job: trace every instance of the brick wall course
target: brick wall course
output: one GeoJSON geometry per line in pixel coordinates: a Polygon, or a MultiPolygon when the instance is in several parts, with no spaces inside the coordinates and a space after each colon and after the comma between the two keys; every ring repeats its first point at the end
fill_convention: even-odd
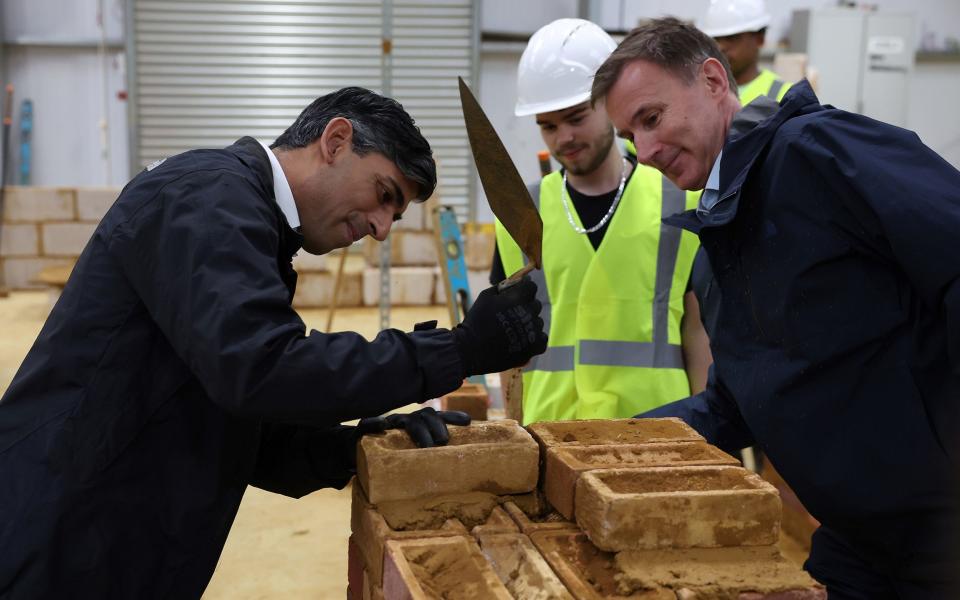
{"type": "Polygon", "coordinates": [[[544,473],[541,484],[547,499],[558,512],[568,519],[574,519],[574,504],[576,484],[582,473],[596,469],[634,467],[676,466],[685,465],[722,465],[739,466],[739,461],[715,447],[703,442],[668,442],[644,444],[581,446],[555,446],[547,448],[544,464],[544,473]]]}
{"type": "Polygon", "coordinates": [[[23,222],[68,221],[76,219],[75,192],[74,188],[41,187],[27,186],[7,186],[5,189],[3,221],[8,223],[23,222]]]}
{"type": "MultiPolygon", "coordinates": [[[[328,271],[328,255],[313,255],[301,249],[292,259],[293,268],[300,274],[307,272],[324,272],[328,271]]],[[[339,256],[335,262],[339,263],[339,256]]]]}
{"type": "MultiPolygon", "coordinates": [[[[434,269],[427,267],[416,267],[390,266],[390,305],[395,306],[424,306],[433,304],[433,295],[435,276],[434,269]]],[[[363,271],[363,303],[367,306],[378,306],[380,299],[380,268],[368,268],[363,271]]]]}
{"type": "Polygon", "coordinates": [[[519,533],[484,533],[478,539],[482,553],[495,573],[510,593],[513,598],[535,598],[539,600],[575,600],[527,536],[519,533]]]}
{"type": "Polygon", "coordinates": [[[375,504],[382,501],[410,499],[415,497],[481,491],[496,494],[518,494],[531,491],[537,487],[539,464],[538,448],[528,433],[514,421],[505,420],[477,423],[465,427],[449,426],[450,438],[447,446],[417,449],[405,431],[393,430],[382,434],[364,436],[360,441],[357,462],[357,477],[370,501],[375,504]]]}
{"type": "Polygon", "coordinates": [[[428,538],[413,540],[391,540],[387,541],[383,580],[384,597],[391,598],[417,600],[427,600],[439,597],[465,597],[498,600],[513,600],[512,596],[485,559],[478,546],[471,538],[428,538]]]}
{"type": "Polygon", "coordinates": [[[92,221],[99,222],[118,197],[122,188],[110,186],[111,187],[82,187],[76,189],[76,198],[77,218],[82,221],[92,221]]]}
{"type": "Polygon", "coordinates": [[[35,257],[39,255],[39,243],[40,239],[38,225],[33,223],[9,224],[0,225],[0,256],[30,256],[35,257]]]}
{"type": "MultiPolygon", "coordinates": [[[[297,288],[293,301],[293,306],[297,308],[325,308],[329,307],[334,288],[335,274],[331,272],[306,272],[298,274],[297,288]]],[[[360,272],[343,272],[337,305],[337,307],[354,307],[362,305],[361,283],[362,279],[360,272]]]]}
{"type": "Polygon", "coordinates": [[[41,225],[42,249],[44,256],[78,257],[89,241],[97,227],[97,223],[75,222],[65,223],[45,223],[41,225]]]}
{"type": "Polygon", "coordinates": [[[576,485],[575,507],[576,521],[599,549],[613,551],[700,547],[751,546],[776,544],[779,534],[781,503],[775,488],[757,475],[739,467],[719,466],[689,466],[685,467],[628,468],[588,471],[581,476],[576,485]]]}
{"type": "MultiPolygon", "coordinates": [[[[391,266],[434,266],[438,264],[438,258],[435,239],[432,232],[397,230],[390,232],[391,266]]],[[[380,266],[380,250],[381,244],[372,238],[366,237],[363,243],[363,254],[369,266],[380,266]]]]}
{"type": "Polygon", "coordinates": [[[704,441],[703,437],[680,419],[672,417],[651,419],[577,420],[533,423],[527,427],[531,434],[543,448],[554,446],[578,445],[633,444],[655,442],[704,441]]]}
{"type": "Polygon", "coordinates": [[[27,257],[11,257],[3,259],[4,283],[9,289],[42,289],[45,285],[36,281],[37,274],[42,270],[48,267],[61,266],[67,267],[73,265],[74,259],[27,257]]]}

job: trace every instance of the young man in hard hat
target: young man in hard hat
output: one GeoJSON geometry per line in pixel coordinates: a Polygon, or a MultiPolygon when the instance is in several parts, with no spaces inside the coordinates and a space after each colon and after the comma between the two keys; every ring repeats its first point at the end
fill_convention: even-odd
{"type": "MultiPolygon", "coordinates": [[[[544,221],[543,270],[534,271],[549,337],[547,352],[525,367],[523,386],[523,422],[551,420],[626,417],[683,397],[703,387],[710,358],[692,294],[687,293],[691,264],[698,244],[694,235],[661,225],[661,217],[695,206],[697,193],[686,194],[652,168],[637,166],[634,156],[620,153],[611,123],[602,107],[591,108],[589,97],[593,73],[616,45],[612,38],[597,25],[580,19],[559,19],[535,32],[519,61],[516,116],[535,116],[544,141],[562,167],[530,188],[544,221]]],[[[494,283],[521,268],[524,257],[507,232],[497,223],[497,253],[491,278],[494,283]]]]}
{"type": "Polygon", "coordinates": [[[759,96],[767,96],[779,102],[791,85],[772,71],[760,68],[758,64],[759,53],[764,44],[766,29],[772,21],[763,0],[711,0],[709,8],[700,26],[701,30],[715,40],[727,59],[738,87],[738,94],[741,105],[745,106],[759,96]]]}
{"type": "Polygon", "coordinates": [[[779,104],[765,97],[741,108],[727,61],[710,37],[675,18],[653,20],[632,31],[597,71],[591,96],[604,101],[619,134],[635,143],[639,160],[662,171],[683,189],[705,189],[696,209],[669,218],[670,223],[698,234],[723,292],[718,324],[710,339],[715,361],[706,391],[644,415],[682,417],[713,443],[730,452],[756,442],[821,526],[813,535],[807,570],[826,585],[830,600],[954,600],[960,597],[960,401],[960,264],[956,252],[960,218],[960,172],[922,143],[915,133],[819,103],[807,81],[795,84],[779,104]]]}

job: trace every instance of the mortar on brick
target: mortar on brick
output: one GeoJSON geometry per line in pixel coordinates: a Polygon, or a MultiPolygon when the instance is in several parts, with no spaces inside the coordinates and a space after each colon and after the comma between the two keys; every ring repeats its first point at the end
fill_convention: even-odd
{"type": "Polygon", "coordinates": [[[804,571],[784,558],[775,546],[752,546],[735,548],[650,550],[621,552],[615,556],[615,567],[619,574],[618,581],[621,590],[630,591],[665,587],[675,591],[686,590],[685,597],[701,600],[756,600],[772,597],[782,600],[826,600],[826,591],[804,571]]]}
{"type": "Polygon", "coordinates": [[[541,481],[541,485],[548,500],[557,511],[569,519],[574,519],[575,485],[582,473],[603,468],[642,467],[692,465],[724,465],[739,466],[739,461],[715,447],[703,442],[669,442],[665,443],[636,444],[611,446],[555,446],[547,449],[544,474],[541,481]]]}
{"type": "Polygon", "coordinates": [[[703,437],[680,419],[670,417],[653,419],[580,420],[533,423],[526,428],[543,448],[552,446],[581,445],[637,444],[655,442],[704,441],[703,437]]]}
{"type": "Polygon", "coordinates": [[[521,598],[525,600],[573,600],[573,597],[553,571],[527,536],[519,533],[488,533],[478,536],[482,552],[493,570],[514,598],[521,598]]]}
{"type": "Polygon", "coordinates": [[[512,600],[511,595],[486,561],[475,542],[461,538],[433,538],[414,540],[388,540],[383,586],[385,596],[392,598],[451,600],[471,600],[480,598],[496,600],[512,600]]]}
{"type": "Polygon", "coordinates": [[[514,502],[507,502],[502,506],[508,515],[514,520],[522,533],[529,535],[537,531],[552,530],[573,530],[577,529],[576,524],[570,521],[565,520],[562,515],[554,511],[538,515],[531,515],[522,510],[514,502]]]}
{"type": "Polygon", "coordinates": [[[358,446],[357,476],[369,499],[374,505],[386,501],[478,491],[500,494],[519,494],[529,492],[536,488],[538,473],[539,454],[536,442],[514,421],[505,420],[476,423],[465,427],[449,426],[450,440],[446,446],[417,449],[408,434],[398,429],[381,434],[364,436],[358,446]]]}
{"type": "Polygon", "coordinates": [[[466,537],[470,535],[466,528],[456,519],[449,519],[436,529],[397,531],[389,527],[385,519],[367,500],[362,489],[354,480],[352,487],[351,528],[357,547],[364,560],[364,564],[373,585],[381,587],[384,561],[384,547],[387,540],[417,539],[427,537],[466,537]]]}
{"type": "Polygon", "coordinates": [[[740,467],[717,466],[674,467],[595,470],[584,473],[577,482],[575,506],[576,520],[597,547],[610,551],[639,549],[765,545],[776,543],[779,532],[781,505],[776,489],[756,475],[740,467]]]}
{"type": "Polygon", "coordinates": [[[617,567],[615,554],[602,551],[592,544],[583,532],[568,530],[564,531],[539,531],[530,535],[530,539],[573,596],[580,600],[600,600],[610,598],[628,598],[634,600],[676,600],[675,593],[665,588],[645,589],[629,589],[621,584],[622,574],[617,567]]]}
{"type": "Polygon", "coordinates": [[[486,522],[492,512],[498,505],[497,497],[493,494],[485,492],[465,492],[467,493],[424,497],[414,499],[379,502],[376,507],[391,529],[399,530],[433,529],[438,528],[449,519],[457,519],[468,529],[486,522]]]}

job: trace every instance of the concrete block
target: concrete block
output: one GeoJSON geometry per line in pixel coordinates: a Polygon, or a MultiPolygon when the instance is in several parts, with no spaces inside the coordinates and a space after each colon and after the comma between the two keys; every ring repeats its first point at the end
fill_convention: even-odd
{"type": "Polygon", "coordinates": [[[122,188],[111,186],[105,187],[81,187],[76,189],[76,196],[77,216],[79,220],[99,222],[118,197],[122,188]]]}
{"type": "Polygon", "coordinates": [[[575,600],[527,536],[519,533],[489,533],[480,536],[479,541],[482,552],[492,569],[513,597],[526,599],[533,598],[540,600],[575,600]]]}
{"type": "Polygon", "coordinates": [[[518,526],[512,517],[506,512],[502,506],[496,506],[490,513],[485,522],[474,526],[471,530],[472,535],[479,540],[484,535],[496,533],[519,533],[520,531],[518,526]]]}
{"type": "MultiPolygon", "coordinates": [[[[434,273],[431,267],[397,267],[391,266],[390,271],[390,302],[392,306],[427,306],[433,304],[434,273]]],[[[380,301],[380,268],[368,268],[363,271],[363,301],[365,306],[378,306],[380,301]]]]}
{"type": "MultiPolygon", "coordinates": [[[[293,301],[293,306],[297,308],[329,308],[334,286],[335,274],[328,272],[306,272],[298,274],[297,288],[293,301]]],[[[343,272],[337,305],[337,307],[352,307],[361,306],[362,302],[361,285],[361,272],[343,272]]]]}
{"type": "Polygon", "coordinates": [[[487,562],[476,543],[469,539],[461,538],[429,538],[414,540],[391,540],[387,541],[383,580],[384,595],[388,598],[419,600],[456,597],[465,598],[481,598],[495,600],[514,600],[510,593],[487,562]]]}
{"type": "MultiPolygon", "coordinates": [[[[438,257],[435,238],[432,232],[397,230],[390,233],[391,266],[434,266],[438,264],[438,257]]],[[[363,254],[369,266],[380,266],[380,250],[381,244],[372,238],[366,237],[363,243],[363,254]]]]}
{"type": "Polygon", "coordinates": [[[491,268],[495,244],[495,235],[492,227],[488,228],[475,228],[464,235],[465,253],[465,258],[468,269],[489,272],[491,268]]]}
{"type": "Polygon", "coordinates": [[[678,418],[669,417],[653,419],[578,420],[534,423],[526,427],[544,449],[553,446],[582,445],[637,444],[656,442],[705,441],[702,436],[678,418]]]}
{"type": "Polygon", "coordinates": [[[797,565],[783,557],[775,546],[745,546],[736,548],[688,549],[669,549],[621,552],[615,556],[615,572],[623,595],[653,588],[669,588],[679,599],[734,598],[741,600],[827,600],[826,590],[797,565]]]}
{"type": "Polygon", "coordinates": [[[2,259],[4,274],[4,283],[8,289],[41,289],[47,285],[38,281],[37,276],[44,269],[51,267],[70,267],[75,263],[73,259],[62,258],[58,259],[52,258],[10,257],[2,259]]]}
{"type": "Polygon", "coordinates": [[[779,534],[781,503],[775,488],[755,474],[739,467],[719,466],[692,466],[596,470],[584,473],[577,482],[575,500],[576,521],[597,547],[609,551],[672,548],[768,545],[776,543],[779,534]]]}
{"type": "Polygon", "coordinates": [[[35,257],[40,255],[38,225],[31,223],[22,224],[5,224],[0,227],[0,256],[24,256],[35,257]]]}
{"type": "Polygon", "coordinates": [[[516,504],[512,502],[506,502],[503,506],[505,511],[516,523],[522,533],[528,535],[538,531],[561,530],[577,530],[576,524],[570,521],[565,520],[560,514],[554,511],[550,511],[541,515],[532,515],[522,509],[516,504]]]}
{"type": "Polygon", "coordinates": [[[539,455],[536,444],[527,432],[514,421],[503,420],[477,423],[465,427],[449,426],[450,440],[446,446],[419,449],[403,430],[392,430],[382,434],[364,436],[358,446],[357,477],[370,501],[376,504],[383,501],[478,491],[500,494],[526,493],[537,487],[539,455]]]}
{"type": "Polygon", "coordinates": [[[675,442],[665,443],[595,446],[550,446],[546,452],[544,474],[541,485],[548,500],[555,509],[567,519],[574,519],[574,503],[576,484],[582,473],[597,469],[614,468],[701,465],[722,465],[739,466],[739,460],[704,442],[675,442]]]}
{"type": "MultiPolygon", "coordinates": [[[[301,249],[292,259],[293,268],[301,275],[306,272],[324,272],[328,271],[328,259],[327,255],[313,255],[301,249]]],[[[340,257],[337,257],[337,263],[340,257]]]]}
{"type": "Polygon", "coordinates": [[[71,188],[39,187],[31,186],[6,186],[4,202],[5,201],[3,218],[4,222],[33,222],[56,221],[71,221],[76,218],[75,195],[75,190],[71,188]]]}
{"type": "Polygon", "coordinates": [[[41,228],[42,252],[44,256],[62,256],[75,257],[79,256],[89,241],[97,227],[97,223],[76,222],[68,223],[42,223],[41,228]]]}
{"type": "Polygon", "coordinates": [[[467,537],[471,534],[460,522],[454,519],[447,520],[439,529],[421,529],[397,530],[390,527],[384,518],[368,500],[355,479],[352,485],[351,530],[358,549],[363,558],[365,568],[369,575],[371,586],[382,586],[382,578],[384,562],[384,548],[387,540],[417,539],[427,537],[467,537]]]}
{"type": "Polygon", "coordinates": [[[391,228],[391,232],[399,230],[410,231],[422,231],[427,229],[426,222],[426,211],[424,202],[410,202],[399,221],[394,222],[391,228]]]}
{"type": "Polygon", "coordinates": [[[487,409],[489,405],[489,396],[485,387],[481,384],[465,383],[460,388],[446,395],[441,398],[441,410],[461,411],[467,413],[473,421],[487,421],[487,409]]]}

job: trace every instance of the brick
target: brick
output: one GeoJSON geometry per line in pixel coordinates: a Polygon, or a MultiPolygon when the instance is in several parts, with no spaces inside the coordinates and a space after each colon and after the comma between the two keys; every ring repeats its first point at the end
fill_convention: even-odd
{"type": "MultiPolygon", "coordinates": [[[[306,272],[324,272],[328,271],[328,259],[327,255],[317,255],[311,254],[301,249],[292,259],[293,268],[301,275],[306,272]]],[[[334,262],[339,264],[339,255],[334,262]]]]}
{"type": "Polygon", "coordinates": [[[577,529],[576,524],[570,521],[565,520],[560,514],[554,511],[550,511],[544,514],[535,516],[523,510],[516,504],[512,502],[506,502],[503,506],[505,511],[516,523],[522,533],[526,535],[530,535],[538,531],[560,530],[564,531],[577,529]]]}
{"type": "Polygon", "coordinates": [[[75,257],[79,256],[89,241],[97,227],[97,223],[72,222],[70,223],[45,223],[41,224],[42,248],[43,256],[62,256],[75,257]]]}
{"type": "Polygon", "coordinates": [[[421,202],[410,202],[399,221],[394,222],[391,228],[391,232],[399,230],[410,231],[422,231],[427,229],[426,224],[426,212],[425,203],[421,202]]]}
{"type": "Polygon", "coordinates": [[[487,421],[487,410],[489,403],[489,396],[484,385],[472,383],[464,383],[460,388],[446,395],[441,398],[441,410],[461,411],[467,413],[475,421],[487,421]]]}
{"type": "Polygon", "coordinates": [[[355,479],[352,486],[351,530],[360,554],[363,558],[365,568],[369,575],[371,586],[382,586],[385,542],[389,540],[416,539],[427,537],[466,537],[470,535],[466,528],[458,521],[454,519],[447,520],[439,529],[424,529],[396,530],[388,526],[384,518],[368,500],[355,479]]]}
{"type": "Polygon", "coordinates": [[[584,533],[577,530],[563,530],[559,531],[537,531],[530,535],[531,541],[558,577],[575,598],[582,600],[597,600],[627,597],[648,600],[677,600],[677,595],[671,590],[658,586],[652,586],[646,589],[639,595],[634,595],[623,588],[619,580],[619,571],[615,554],[602,551],[592,544],[584,533]]]}
{"type": "Polygon", "coordinates": [[[426,529],[438,529],[449,519],[456,519],[468,529],[484,523],[498,504],[497,496],[487,492],[468,492],[457,494],[433,495],[404,500],[380,501],[375,507],[392,529],[399,530],[426,529]]]}
{"type": "MultiPolygon", "coordinates": [[[[432,268],[426,267],[392,267],[390,269],[390,305],[395,306],[425,306],[432,305],[433,301],[434,274],[432,268]]],[[[365,306],[378,306],[380,301],[380,270],[376,268],[368,268],[363,271],[363,301],[365,306]]]]}
{"type": "Polygon", "coordinates": [[[482,552],[492,569],[510,593],[513,598],[536,598],[540,600],[574,600],[572,596],[527,536],[519,533],[490,533],[479,536],[479,541],[482,552]]]}
{"type": "Polygon", "coordinates": [[[576,483],[582,473],[596,469],[609,468],[700,465],[724,465],[739,466],[739,460],[704,442],[669,442],[659,443],[606,446],[556,446],[548,448],[546,453],[544,474],[541,485],[548,500],[557,511],[568,519],[574,519],[574,502],[576,483]]]}
{"type": "Polygon", "coordinates": [[[29,186],[7,186],[5,190],[3,222],[32,222],[55,221],[69,221],[75,219],[75,191],[70,188],[38,187],[29,186]]]}
{"type": "Polygon", "coordinates": [[[384,596],[388,598],[419,600],[454,597],[491,599],[496,600],[514,600],[510,593],[487,562],[476,543],[469,539],[459,538],[430,538],[414,540],[393,540],[387,541],[383,580],[384,596]]]}
{"type": "Polygon", "coordinates": [[[489,272],[492,265],[492,261],[495,245],[495,236],[492,228],[486,229],[476,228],[464,235],[465,254],[465,258],[468,269],[489,272]]]}
{"type": "Polygon", "coordinates": [[[704,441],[703,437],[677,417],[651,419],[577,420],[533,423],[527,427],[531,434],[543,448],[554,446],[580,445],[637,444],[656,442],[704,441]]]}
{"type": "Polygon", "coordinates": [[[363,598],[364,578],[365,567],[363,557],[356,543],[353,534],[348,538],[348,593],[351,598],[363,598]]]}
{"type": "Polygon", "coordinates": [[[35,257],[39,255],[39,238],[37,225],[28,223],[26,224],[7,224],[0,226],[0,255],[5,256],[26,256],[35,257]]]}
{"type": "Polygon", "coordinates": [[[616,557],[616,574],[623,593],[661,587],[676,590],[678,598],[735,598],[739,600],[827,600],[826,590],[797,565],[784,558],[775,546],[746,546],[737,548],[687,549],[669,549],[621,552],[616,557]]]}
{"type": "MultiPolygon", "coordinates": [[[[334,287],[335,274],[328,272],[306,272],[298,275],[297,289],[293,301],[293,306],[299,308],[326,308],[330,306],[330,302],[334,287]]],[[[355,307],[361,305],[361,274],[357,272],[343,272],[337,304],[338,307],[355,307]]]]}
{"type": "Polygon", "coordinates": [[[120,194],[121,188],[117,187],[110,186],[106,187],[80,187],[76,189],[76,194],[77,216],[80,221],[92,221],[99,222],[120,194]]]}
{"type": "Polygon", "coordinates": [[[37,278],[41,271],[50,267],[72,267],[74,260],[63,258],[59,259],[45,258],[10,257],[2,259],[3,265],[5,286],[10,289],[43,289],[47,284],[40,282],[37,278]]]}
{"type": "Polygon", "coordinates": [[[500,494],[526,493],[537,487],[539,455],[537,445],[526,431],[514,421],[504,420],[478,423],[465,427],[449,426],[450,440],[446,446],[418,449],[404,430],[392,430],[383,434],[363,436],[359,445],[356,476],[373,504],[384,501],[409,499],[415,497],[478,491],[500,494]]]}
{"type": "MultiPolygon", "coordinates": [[[[437,243],[433,233],[424,231],[413,231],[397,230],[390,233],[391,266],[434,266],[438,264],[437,243]]],[[[380,250],[381,244],[372,238],[368,237],[363,242],[363,254],[369,266],[380,266],[380,250]]]]}
{"type": "Polygon", "coordinates": [[[473,527],[471,530],[472,535],[479,540],[484,535],[496,533],[519,533],[519,528],[513,518],[506,512],[502,506],[496,506],[490,513],[486,521],[473,527]]]}
{"type": "Polygon", "coordinates": [[[671,467],[595,470],[584,473],[577,482],[575,500],[576,521],[597,547],[609,551],[667,548],[713,547],[775,544],[779,534],[781,503],[775,488],[755,474],[739,467],[719,466],[671,467]]]}

